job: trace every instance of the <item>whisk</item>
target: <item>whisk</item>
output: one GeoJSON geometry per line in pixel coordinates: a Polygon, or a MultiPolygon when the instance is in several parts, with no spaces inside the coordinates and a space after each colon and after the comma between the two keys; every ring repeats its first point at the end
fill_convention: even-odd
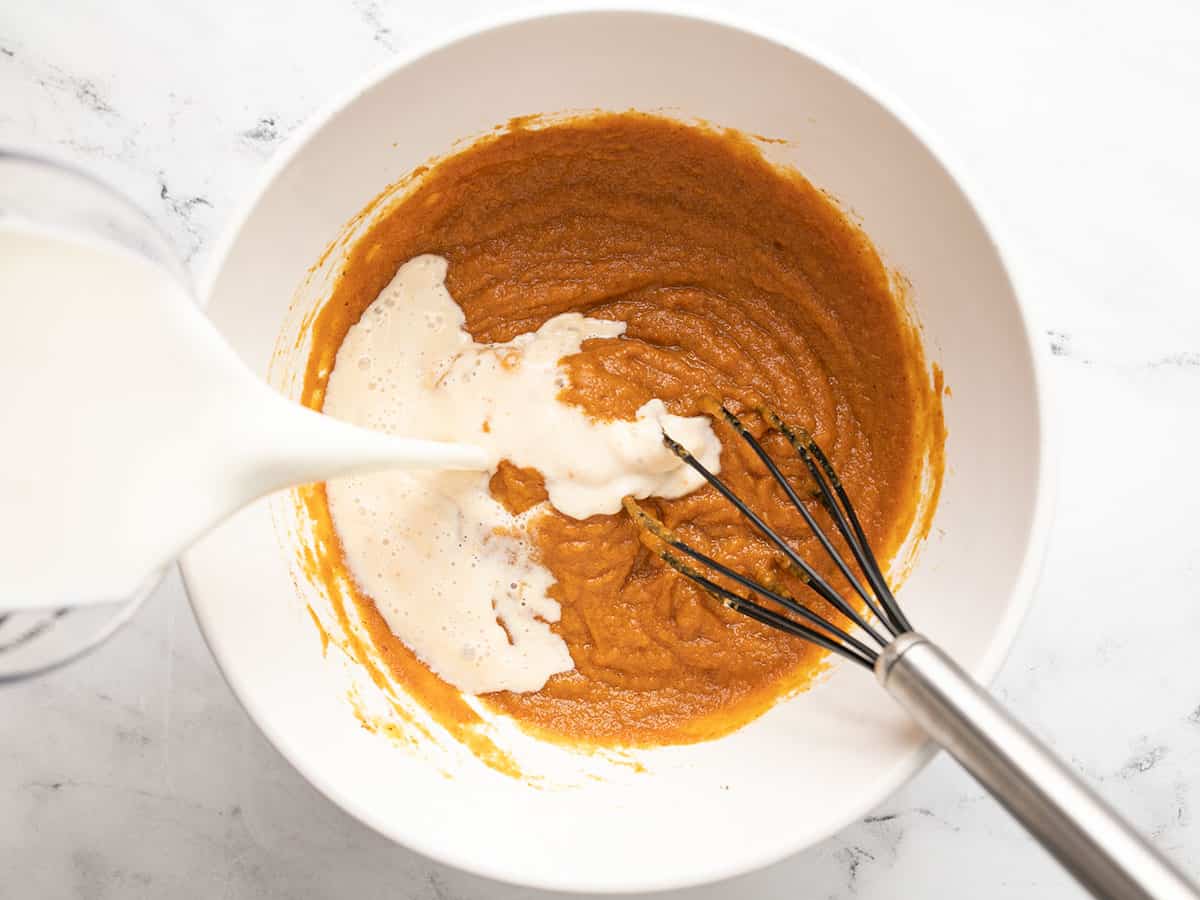
{"type": "Polygon", "coordinates": [[[845,490],[827,456],[804,429],[790,425],[764,406],[756,410],[769,430],[780,433],[799,456],[816,486],[807,502],[743,422],[727,405],[712,399],[705,410],[726,422],[752,449],[811,530],[860,603],[849,601],[780,535],[678,442],[664,434],[663,443],[727,499],[786,559],[808,589],[847,620],[845,625],[783,592],[753,580],[691,546],[629,497],[624,506],[641,530],[643,542],[665,562],[729,608],[770,627],[817,645],[874,672],[879,682],[932,738],[966,769],[1094,896],[1119,900],[1198,900],[1199,891],[1029,732],[1015,720],[936,644],[914,630],[890,589],[845,490]],[[808,507],[811,502],[823,508],[860,574],[856,572],[808,507]]]}

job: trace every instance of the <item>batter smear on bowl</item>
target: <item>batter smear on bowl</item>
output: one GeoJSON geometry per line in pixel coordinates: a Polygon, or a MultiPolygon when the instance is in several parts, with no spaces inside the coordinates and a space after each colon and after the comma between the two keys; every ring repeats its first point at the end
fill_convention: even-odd
{"type": "MultiPolygon", "coordinates": [[[[703,416],[705,398],[725,398],[761,431],[753,410],[760,401],[815,434],[841,476],[884,567],[904,542],[927,529],[941,478],[940,377],[930,377],[916,330],[870,240],[833,202],[796,172],[775,168],[743,135],[630,112],[512,125],[421,172],[348,250],[333,293],[314,319],[303,400],[335,415],[424,436],[481,441],[503,455],[490,477],[454,475],[455,485],[388,481],[390,475],[335,483],[306,495],[313,520],[327,524],[333,565],[353,574],[355,598],[382,660],[417,699],[436,706],[455,684],[545,737],[603,745],[646,745],[704,740],[736,728],[811,680],[824,666],[824,652],[724,609],[644,549],[632,521],[610,501],[627,492],[692,545],[757,580],[799,596],[805,589],[776,552],[710,487],[681,482],[668,461],[645,455],[659,427],[710,449],[723,479],[840,587],[807,528],[745,444],[703,416]],[[474,365],[501,372],[511,361],[512,397],[554,389],[562,420],[529,422],[528,434],[482,414],[468,388],[474,365]],[[626,447],[626,485],[601,476],[581,503],[568,455],[589,435],[601,454],[579,460],[588,473],[626,447]],[[411,584],[413,548],[449,559],[455,546],[470,546],[460,565],[475,567],[452,584],[411,584]],[[476,648],[454,659],[439,634],[439,610],[462,618],[465,589],[479,640],[476,648]],[[437,359],[373,367],[423,322],[442,345],[437,359]],[[415,319],[413,278],[431,298],[444,277],[445,296],[430,317],[415,319]],[[382,510],[422,505],[423,516],[379,519],[382,510]],[[465,393],[435,412],[457,379],[465,393]],[[443,421],[453,434],[430,433],[432,421],[443,421]],[[541,347],[541,370],[523,355],[541,347]],[[493,591],[503,571],[522,573],[493,591]],[[443,537],[417,532],[418,519],[443,537]]],[[[769,436],[763,439],[778,461],[790,455],[769,436]]],[[[501,402],[499,416],[520,416],[519,404],[501,402]]],[[[787,474],[805,482],[798,459],[787,474]]]]}

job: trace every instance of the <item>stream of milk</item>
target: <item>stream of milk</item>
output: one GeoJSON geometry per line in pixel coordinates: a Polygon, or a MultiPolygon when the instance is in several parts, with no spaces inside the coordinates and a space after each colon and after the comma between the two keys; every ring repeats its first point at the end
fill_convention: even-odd
{"type": "Polygon", "coordinates": [[[618,512],[623,495],[677,497],[698,487],[701,479],[661,445],[666,430],[716,472],[720,448],[706,417],[673,417],[657,399],[640,408],[634,421],[599,422],[556,399],[565,379],[557,364],[591,338],[619,338],[625,324],[565,313],[505,344],[477,344],[465,330],[462,312],[444,287],[446,260],[426,255],[407,262],[345,338],[329,381],[324,416],[284,399],[248,369],[169,273],[121,247],[52,230],[0,221],[0,307],[8,339],[0,356],[0,498],[0,610],[57,607],[125,599],[209,528],[257,497],[288,485],[329,479],[330,507],[352,573],[402,639],[435,671],[465,691],[534,690],[573,664],[565,644],[551,629],[560,609],[547,592],[554,581],[523,539],[525,519],[509,515],[488,493],[488,478],[502,458],[543,472],[552,506],[575,518],[618,512]]]}
{"type": "Polygon", "coordinates": [[[0,610],[48,608],[126,599],[200,535],[245,504],[273,490],[343,472],[391,466],[430,465],[484,469],[491,458],[479,448],[391,438],[344,424],[284,399],[248,369],[168,272],[119,246],[9,219],[0,222],[0,314],[6,338],[0,357],[0,610]]]}

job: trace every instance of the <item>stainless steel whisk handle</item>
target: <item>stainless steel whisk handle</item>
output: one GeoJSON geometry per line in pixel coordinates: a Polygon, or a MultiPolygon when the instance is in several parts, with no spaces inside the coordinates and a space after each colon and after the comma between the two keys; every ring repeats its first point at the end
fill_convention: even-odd
{"type": "Polygon", "coordinates": [[[907,632],[883,649],[874,666],[877,678],[887,691],[910,713],[917,723],[964,767],[1093,895],[1114,900],[1199,900],[1200,891],[1164,857],[1130,827],[1113,810],[937,646],[921,635],[907,632]]]}

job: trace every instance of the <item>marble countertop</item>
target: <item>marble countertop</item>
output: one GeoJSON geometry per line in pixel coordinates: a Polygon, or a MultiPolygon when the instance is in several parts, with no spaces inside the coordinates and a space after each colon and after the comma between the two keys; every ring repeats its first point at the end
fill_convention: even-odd
{"type": "MultiPolygon", "coordinates": [[[[1019,2],[779,3],[742,0],[740,14],[843,56],[900,97],[934,128],[978,186],[983,206],[1007,229],[1016,274],[1045,331],[1061,441],[1059,505],[1037,601],[994,690],[1183,868],[1200,875],[1200,681],[1193,653],[1200,630],[1200,545],[1194,514],[1200,507],[1200,296],[1195,265],[1200,217],[1200,6],[1191,0],[1145,0],[1136,4],[1019,2]]],[[[451,871],[389,843],[332,806],[278,756],[236,703],[201,640],[177,575],[173,574],[124,631],[93,655],[50,676],[0,692],[0,898],[253,898],[395,897],[442,900],[548,897],[451,871]]],[[[167,229],[194,270],[202,270],[214,240],[281,141],[320,104],[397,50],[487,12],[488,3],[447,0],[409,12],[401,3],[361,0],[322,3],[122,0],[10,0],[0,6],[0,143],[40,144],[84,164],[122,188],[167,229]]],[[[682,900],[729,898],[1067,898],[1082,894],[980,788],[943,756],[867,818],[811,850],[750,876],[676,895],[682,900]]]]}

